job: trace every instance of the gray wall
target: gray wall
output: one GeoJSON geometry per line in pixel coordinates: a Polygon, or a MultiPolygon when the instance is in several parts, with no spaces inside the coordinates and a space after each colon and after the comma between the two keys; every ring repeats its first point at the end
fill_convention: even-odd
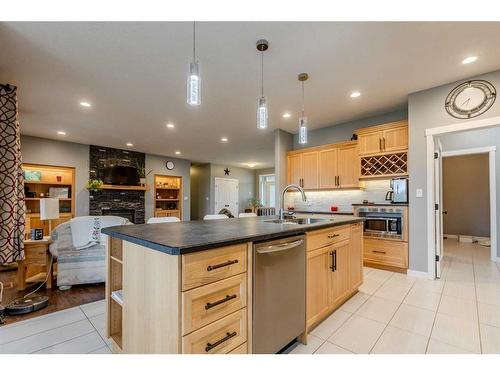
{"type": "Polygon", "coordinates": [[[489,164],[489,153],[484,154],[477,154],[448,157],[443,158],[443,209],[447,211],[447,214],[443,216],[443,228],[445,234],[455,234],[490,237],[489,164]]]}
{"type": "Polygon", "coordinates": [[[191,220],[202,220],[204,216],[210,212],[210,164],[191,164],[191,220]]]}
{"type": "Polygon", "coordinates": [[[24,164],[29,163],[49,165],[75,167],[75,194],[76,216],[81,216],[88,215],[89,209],[89,196],[86,187],[89,177],[89,146],[80,144],[46,139],[22,135],[21,138],[21,151],[24,164]]]}
{"type": "Polygon", "coordinates": [[[255,171],[252,169],[241,168],[221,165],[215,164],[211,164],[210,194],[210,212],[216,214],[215,209],[215,177],[237,179],[239,182],[239,212],[243,212],[248,206],[248,202],[249,198],[255,197],[255,171]],[[229,176],[225,175],[224,170],[226,167],[231,171],[229,176]]]}
{"type": "Polygon", "coordinates": [[[190,169],[191,163],[187,160],[155,155],[146,154],[145,169],[147,173],[151,172],[147,177],[147,183],[150,188],[145,193],[145,218],[147,219],[154,216],[154,174],[177,176],[182,177],[182,219],[186,221],[190,220],[190,201],[190,169]],[[174,162],[174,169],[169,171],[166,167],[166,162],[169,160],[174,162]]]}
{"type": "Polygon", "coordinates": [[[408,116],[406,108],[371,117],[334,125],[314,130],[309,131],[308,136],[308,142],[305,146],[298,143],[298,136],[296,133],[293,138],[293,150],[298,149],[340,142],[350,140],[352,135],[356,129],[392,122],[399,121],[407,118],[408,116]]]}
{"type": "Polygon", "coordinates": [[[280,193],[287,183],[287,152],[293,150],[293,134],[292,134],[280,129],[276,129],[274,134],[275,138],[275,164],[276,186],[276,194],[275,201],[278,209],[279,207],[281,198],[280,193]]]}
{"type": "MultiPolygon", "coordinates": [[[[448,115],[444,107],[444,103],[447,95],[457,84],[466,80],[459,81],[434,88],[410,94],[408,106],[409,124],[409,172],[410,176],[409,233],[410,246],[409,255],[410,269],[427,272],[427,239],[426,186],[426,152],[425,129],[470,121],[456,119],[448,115]],[[424,190],[424,198],[415,198],[415,191],[418,187],[424,190]]],[[[500,70],[470,78],[487,80],[500,90],[500,70]]],[[[491,117],[500,116],[500,102],[498,99],[491,109],[476,119],[486,119],[491,117]]],[[[471,147],[476,141],[475,137],[468,136],[467,141],[467,148],[471,147]]]]}

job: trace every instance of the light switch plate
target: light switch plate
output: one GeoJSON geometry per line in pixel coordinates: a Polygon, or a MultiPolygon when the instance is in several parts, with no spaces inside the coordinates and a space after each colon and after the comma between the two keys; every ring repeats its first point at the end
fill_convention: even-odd
{"type": "Polygon", "coordinates": [[[416,197],[418,198],[422,198],[423,196],[423,189],[419,188],[417,189],[416,190],[416,197]]]}

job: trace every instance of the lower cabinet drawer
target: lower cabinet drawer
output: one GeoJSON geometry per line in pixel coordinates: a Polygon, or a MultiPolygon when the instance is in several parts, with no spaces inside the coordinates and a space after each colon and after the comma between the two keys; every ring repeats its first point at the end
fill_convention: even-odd
{"type": "Polygon", "coordinates": [[[315,231],[311,232],[307,232],[307,251],[318,249],[341,241],[349,240],[350,236],[350,225],[344,225],[344,226],[329,228],[315,231]]]}
{"type": "Polygon", "coordinates": [[[182,293],[182,314],[183,318],[182,325],[182,335],[185,335],[240,309],[246,306],[247,296],[247,289],[246,284],[247,274],[244,273],[200,287],[182,293]]]}
{"type": "Polygon", "coordinates": [[[408,268],[408,243],[404,242],[384,240],[364,238],[364,260],[368,262],[376,263],[389,266],[404,268],[408,268]]]}
{"type": "Polygon", "coordinates": [[[241,345],[235,349],[228,353],[229,354],[248,354],[247,346],[247,342],[245,342],[245,343],[241,345]]]}
{"type": "Polygon", "coordinates": [[[223,354],[228,353],[247,341],[247,310],[244,308],[221,319],[187,335],[182,338],[182,351],[186,354],[223,354]]]}

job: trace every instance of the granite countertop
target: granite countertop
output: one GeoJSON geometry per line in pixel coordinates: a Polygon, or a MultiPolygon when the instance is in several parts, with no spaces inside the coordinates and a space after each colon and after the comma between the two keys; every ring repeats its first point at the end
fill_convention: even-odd
{"type": "Polygon", "coordinates": [[[332,215],[354,215],[353,212],[339,211],[308,211],[299,210],[295,211],[292,211],[299,214],[313,214],[332,215]]]}
{"type": "Polygon", "coordinates": [[[264,221],[275,219],[274,216],[236,219],[229,219],[202,221],[189,221],[169,223],[128,225],[103,228],[101,233],[172,255],[177,255],[209,249],[234,244],[259,241],[302,234],[308,231],[363,221],[363,218],[355,217],[337,217],[320,222],[306,225],[269,223],[264,221]]]}
{"type": "Polygon", "coordinates": [[[408,203],[388,203],[390,202],[384,203],[385,202],[379,203],[371,202],[369,203],[360,203],[352,204],[352,206],[408,206],[408,203]]]}

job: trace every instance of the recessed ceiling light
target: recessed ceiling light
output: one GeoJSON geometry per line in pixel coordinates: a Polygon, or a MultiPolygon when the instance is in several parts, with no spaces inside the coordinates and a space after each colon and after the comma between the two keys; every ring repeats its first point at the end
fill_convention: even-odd
{"type": "Polygon", "coordinates": [[[79,103],[81,105],[79,106],[86,107],[91,107],[91,104],[88,102],[83,101],[79,103]]]}
{"type": "Polygon", "coordinates": [[[175,126],[175,125],[171,123],[168,123],[166,124],[167,128],[174,128],[175,126]]]}
{"type": "Polygon", "coordinates": [[[66,135],[66,132],[62,131],[57,131],[58,136],[59,135],[64,135],[62,136],[66,135]]]}
{"type": "Polygon", "coordinates": [[[254,168],[256,165],[256,163],[247,163],[246,165],[250,168],[254,168]]]}
{"type": "Polygon", "coordinates": [[[291,114],[289,113],[285,113],[281,116],[284,118],[290,118],[291,116],[291,114]]]}
{"type": "Polygon", "coordinates": [[[127,141],[126,146],[131,147],[133,146],[133,143],[129,142],[128,143],[127,141]]]}
{"type": "Polygon", "coordinates": [[[221,140],[221,142],[228,142],[228,138],[226,137],[222,137],[221,140]]]}
{"type": "Polygon", "coordinates": [[[182,153],[179,151],[175,151],[175,152],[176,155],[180,155],[182,153]]]}
{"type": "Polygon", "coordinates": [[[356,98],[360,96],[361,94],[360,92],[356,91],[354,93],[353,91],[350,95],[351,98],[356,98]]]}
{"type": "Polygon", "coordinates": [[[462,60],[462,64],[469,64],[474,62],[479,58],[476,56],[469,56],[462,60]]]}

